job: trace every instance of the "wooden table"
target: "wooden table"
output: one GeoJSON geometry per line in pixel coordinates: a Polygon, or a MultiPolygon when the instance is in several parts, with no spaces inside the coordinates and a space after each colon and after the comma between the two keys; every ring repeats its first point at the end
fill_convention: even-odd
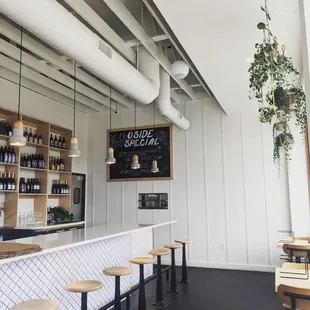
{"type": "Polygon", "coordinates": [[[278,242],[277,247],[279,248],[283,248],[284,243],[285,244],[298,245],[309,245],[309,244],[307,240],[296,240],[293,242],[288,241],[286,242],[278,242]]]}

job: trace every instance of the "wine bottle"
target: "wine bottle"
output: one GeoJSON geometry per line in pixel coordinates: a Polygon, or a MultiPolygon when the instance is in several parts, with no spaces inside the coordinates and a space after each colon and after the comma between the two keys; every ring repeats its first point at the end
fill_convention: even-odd
{"type": "Polygon", "coordinates": [[[66,142],[65,137],[63,137],[62,146],[63,149],[66,149],[66,142]]]}
{"type": "Polygon", "coordinates": [[[0,190],[3,190],[4,189],[3,182],[3,176],[1,171],[0,174],[0,190]]]}
{"type": "Polygon", "coordinates": [[[0,148],[0,162],[4,162],[4,150],[2,145],[0,148]]]}
{"type": "Polygon", "coordinates": [[[38,137],[38,144],[42,145],[43,144],[43,140],[41,134],[39,134],[38,137]]]}
{"type": "Polygon", "coordinates": [[[58,145],[59,148],[62,148],[62,140],[61,136],[59,136],[58,145]]]}
{"type": "Polygon", "coordinates": [[[33,143],[38,144],[38,136],[36,130],[34,130],[33,143]]]}
{"type": "Polygon", "coordinates": [[[50,146],[53,147],[54,147],[54,139],[52,133],[50,136],[50,146]]]}
{"type": "Polygon", "coordinates": [[[43,154],[41,156],[41,165],[42,169],[45,169],[45,162],[43,154]]]}
{"type": "Polygon", "coordinates": [[[12,164],[12,154],[11,149],[12,148],[8,147],[8,163],[11,164],[12,164]]]}
{"type": "Polygon", "coordinates": [[[14,190],[15,192],[16,188],[15,174],[16,173],[12,172],[12,190],[14,190]]]}
{"type": "Polygon", "coordinates": [[[3,190],[7,190],[7,185],[6,172],[4,172],[3,175],[3,190]]]}
{"type": "Polygon", "coordinates": [[[7,184],[7,190],[12,190],[11,175],[10,171],[9,173],[8,171],[7,184]]]}
{"type": "Polygon", "coordinates": [[[6,145],[4,148],[4,158],[3,162],[6,163],[8,163],[8,153],[6,145]]]}
{"type": "Polygon", "coordinates": [[[55,135],[54,143],[54,147],[58,148],[58,142],[57,135],[55,135]]]}
{"type": "Polygon", "coordinates": [[[60,161],[60,171],[65,171],[65,166],[64,161],[62,158],[60,161]]]}
{"type": "Polygon", "coordinates": [[[12,131],[12,127],[10,122],[8,125],[8,135],[9,137],[12,136],[13,132],[12,131]]]}
{"type": "Polygon", "coordinates": [[[56,170],[59,171],[60,171],[60,161],[59,157],[57,157],[56,162],[56,170]]]}
{"type": "Polygon", "coordinates": [[[16,164],[16,155],[14,147],[12,147],[12,164],[16,164]]]}
{"type": "Polygon", "coordinates": [[[27,127],[25,127],[24,136],[26,139],[27,142],[28,140],[28,132],[27,127]]]}
{"type": "Polygon", "coordinates": [[[29,143],[33,143],[33,139],[32,128],[30,128],[30,131],[28,137],[28,141],[29,143]]]}

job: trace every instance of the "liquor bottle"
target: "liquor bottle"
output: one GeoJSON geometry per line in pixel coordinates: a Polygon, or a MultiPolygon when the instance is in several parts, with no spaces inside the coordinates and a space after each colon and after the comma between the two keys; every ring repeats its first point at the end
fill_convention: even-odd
{"type": "Polygon", "coordinates": [[[3,190],[7,190],[7,185],[6,172],[3,173],[3,179],[2,177],[3,183],[3,190]]]}
{"type": "Polygon", "coordinates": [[[27,127],[25,127],[24,136],[26,139],[27,142],[28,140],[28,132],[27,127]]]}
{"type": "Polygon", "coordinates": [[[60,161],[59,157],[57,157],[56,162],[56,170],[59,171],[60,171],[60,161]]]}
{"type": "Polygon", "coordinates": [[[66,149],[66,142],[65,137],[63,137],[62,144],[62,148],[65,149],[66,149]]]}
{"type": "Polygon", "coordinates": [[[6,145],[4,148],[4,152],[3,161],[4,163],[8,163],[8,153],[6,145]]]}
{"type": "Polygon", "coordinates": [[[20,186],[19,184],[20,188],[19,189],[20,193],[26,193],[27,191],[27,186],[25,180],[25,178],[20,178],[20,186]]]}
{"type": "Polygon", "coordinates": [[[40,193],[41,191],[41,185],[38,178],[37,179],[37,193],[40,193]]]}
{"type": "Polygon", "coordinates": [[[11,164],[12,164],[12,152],[10,147],[8,147],[8,163],[11,164]]]}
{"type": "Polygon", "coordinates": [[[41,134],[39,134],[38,137],[38,144],[42,145],[43,144],[43,140],[41,134]]]}
{"type": "Polygon", "coordinates": [[[16,164],[16,155],[15,150],[12,146],[12,164],[16,164]]]}
{"type": "Polygon", "coordinates": [[[68,181],[66,178],[65,182],[66,190],[66,194],[69,194],[69,188],[68,181]]]}
{"type": "Polygon", "coordinates": [[[50,140],[50,146],[53,147],[54,147],[54,139],[52,134],[51,133],[50,140]]]}
{"type": "Polygon", "coordinates": [[[0,148],[0,162],[4,162],[4,150],[2,145],[0,148]]]}
{"type": "Polygon", "coordinates": [[[45,169],[45,162],[43,154],[41,156],[41,165],[42,169],[45,169]]]}
{"type": "Polygon", "coordinates": [[[60,159],[60,171],[65,171],[65,164],[63,159],[60,159]]]}
{"type": "Polygon", "coordinates": [[[12,131],[12,127],[10,122],[8,125],[8,136],[12,136],[13,132],[12,131]]]}
{"type": "Polygon", "coordinates": [[[58,142],[57,135],[55,135],[54,143],[54,147],[58,148],[58,142]]]}
{"type": "Polygon", "coordinates": [[[58,145],[59,148],[62,148],[62,140],[61,136],[59,136],[58,145]]]}
{"type": "Polygon", "coordinates": [[[30,131],[28,137],[28,141],[29,143],[33,143],[33,139],[32,128],[30,128],[30,131]]]}
{"type": "Polygon", "coordinates": [[[12,179],[11,177],[12,183],[12,190],[16,191],[14,190],[16,190],[16,185],[15,174],[16,173],[12,172],[12,179]]]}
{"type": "Polygon", "coordinates": [[[7,182],[7,190],[12,190],[11,174],[10,171],[9,173],[8,171],[7,182]]]}
{"type": "Polygon", "coordinates": [[[3,190],[4,188],[3,181],[2,172],[0,172],[0,190],[3,190]]]}
{"type": "Polygon", "coordinates": [[[38,144],[38,136],[36,130],[34,130],[33,143],[38,144]]]}
{"type": "MultiPolygon", "coordinates": [[[[27,168],[31,168],[32,166],[31,157],[29,153],[27,156],[27,168]]],[[[28,179],[27,180],[28,182],[28,179]]]]}
{"type": "Polygon", "coordinates": [[[32,177],[30,180],[30,193],[34,193],[34,180],[32,177]]]}

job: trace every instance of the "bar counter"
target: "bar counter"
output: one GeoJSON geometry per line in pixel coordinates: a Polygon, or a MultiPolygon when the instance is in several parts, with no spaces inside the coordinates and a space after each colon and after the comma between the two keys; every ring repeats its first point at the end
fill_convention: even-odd
{"type": "MultiPolygon", "coordinates": [[[[114,298],[114,278],[104,276],[102,272],[104,268],[119,265],[130,266],[134,269],[132,275],[121,278],[121,292],[123,293],[138,283],[139,275],[138,267],[129,263],[130,258],[136,256],[147,256],[147,251],[153,248],[153,229],[176,222],[172,221],[148,225],[107,225],[88,227],[83,229],[8,241],[17,243],[38,244],[43,248],[41,252],[4,259],[0,260],[0,310],[9,309],[15,304],[30,299],[55,299],[59,305],[59,309],[74,310],[79,309],[80,301],[80,294],[73,294],[65,291],[65,285],[70,282],[78,280],[99,280],[105,285],[101,290],[89,294],[88,309],[98,310],[114,298]]],[[[153,274],[153,268],[150,264],[145,267],[145,278],[153,274]]]]}

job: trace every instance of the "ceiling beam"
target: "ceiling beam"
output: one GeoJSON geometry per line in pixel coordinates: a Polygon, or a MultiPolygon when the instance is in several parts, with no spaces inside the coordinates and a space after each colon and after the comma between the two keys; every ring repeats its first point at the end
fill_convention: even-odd
{"type": "Polygon", "coordinates": [[[175,48],[184,60],[187,60],[187,62],[192,72],[202,86],[210,97],[213,97],[207,85],[204,81],[199,75],[192,64],[191,61],[188,61],[188,57],[179,46],[174,37],[170,35],[170,33],[160,18],[159,18],[154,9],[154,4],[152,5],[149,0],[142,0],[143,2],[146,6],[149,11],[167,36],[170,41],[175,48]]]}
{"type": "MultiPolygon", "coordinates": [[[[21,83],[21,87],[29,91],[36,93],[49,99],[55,101],[71,108],[73,108],[74,104],[73,100],[53,91],[30,80],[24,77],[23,76],[21,83]]],[[[18,85],[19,81],[19,75],[5,68],[0,66],[0,75],[1,79],[5,80],[6,82],[11,83],[18,85]]],[[[76,109],[81,112],[87,114],[93,112],[97,111],[84,105],[76,101],[76,109]]]]}
{"type": "MultiPolygon", "coordinates": [[[[27,67],[23,65],[22,68],[22,76],[37,83],[38,84],[48,88],[65,96],[72,99],[73,95],[72,90],[58,83],[27,67]]],[[[82,104],[98,112],[102,112],[104,108],[101,104],[97,103],[90,99],[78,93],[77,92],[76,100],[82,104]]],[[[0,53],[0,65],[9,70],[15,73],[19,74],[20,70],[19,69],[19,64],[12,59],[5,56],[0,53]]]]}
{"type": "Polygon", "coordinates": [[[146,32],[123,3],[121,0],[101,0],[105,2],[108,6],[133,34],[149,52],[159,63],[174,79],[187,94],[190,98],[195,99],[195,93],[188,84],[185,80],[181,80],[175,79],[172,75],[171,68],[171,64],[164,54],[157,46],[154,41],[150,38],[146,32]]]}
{"type": "Polygon", "coordinates": [[[127,59],[132,63],[136,65],[136,53],[104,20],[94,11],[93,11],[91,7],[87,5],[85,1],[81,0],[63,0],[75,11],[88,23],[104,38],[112,45],[127,59]]]}
{"type": "MultiPolygon", "coordinates": [[[[162,35],[153,36],[151,39],[155,42],[158,42],[163,41],[168,39],[168,36],[164,34],[160,34],[162,35]]],[[[130,40],[126,42],[129,46],[133,47],[134,46],[140,45],[142,43],[139,40],[135,39],[131,40],[130,40]]]]}
{"type": "MultiPolygon", "coordinates": [[[[49,62],[55,65],[67,73],[73,76],[74,74],[74,68],[73,64],[63,59],[57,54],[43,45],[26,34],[24,34],[23,39],[23,46],[35,54],[39,56],[49,62]]],[[[91,76],[81,69],[77,69],[77,79],[78,79],[88,85],[105,95],[109,96],[110,89],[107,85],[103,83],[91,76]]],[[[0,33],[18,44],[20,41],[20,30],[19,30],[7,22],[0,18],[0,33]]],[[[117,92],[112,89],[112,99],[117,102],[128,108],[133,107],[132,102],[117,92]]]]}

